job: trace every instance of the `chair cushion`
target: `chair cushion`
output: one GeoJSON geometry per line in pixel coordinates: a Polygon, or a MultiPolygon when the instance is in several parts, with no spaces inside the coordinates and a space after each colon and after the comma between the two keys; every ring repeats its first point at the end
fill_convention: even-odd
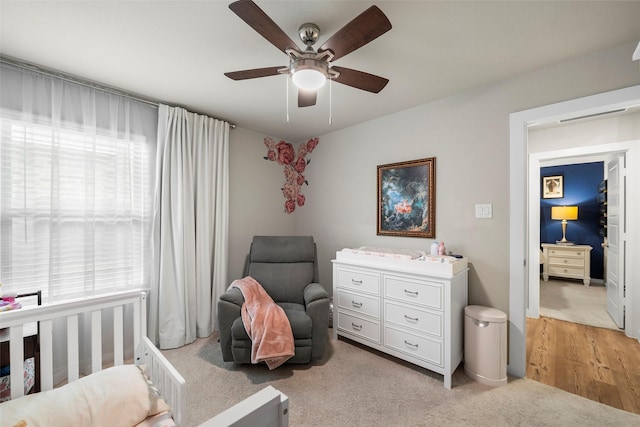
{"type": "MultiPolygon", "coordinates": [[[[304,306],[297,304],[288,304],[280,304],[290,322],[294,338],[298,344],[300,340],[312,339],[312,319],[304,312],[304,306]]],[[[231,333],[233,341],[251,341],[244,327],[241,316],[234,320],[231,329],[231,333]]]]}
{"type": "Polygon", "coordinates": [[[276,303],[285,302],[291,302],[300,304],[304,304],[304,289],[309,283],[313,282],[314,272],[314,262],[284,263],[272,263],[252,262],[249,266],[248,275],[257,280],[276,303]]]}
{"type": "Polygon", "coordinates": [[[312,319],[306,313],[304,309],[294,308],[293,309],[284,307],[283,308],[290,322],[294,337],[296,339],[312,338],[312,319]]]}

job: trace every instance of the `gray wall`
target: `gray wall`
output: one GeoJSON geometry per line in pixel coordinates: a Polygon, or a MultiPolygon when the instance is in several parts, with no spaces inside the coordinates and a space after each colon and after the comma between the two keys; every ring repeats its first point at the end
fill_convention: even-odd
{"type": "Polygon", "coordinates": [[[253,235],[295,235],[295,222],[297,211],[290,215],[284,213],[284,198],[280,189],[284,181],[283,168],[275,162],[264,160],[267,150],[263,142],[265,135],[241,128],[237,128],[230,133],[229,168],[230,166],[229,225],[229,284],[233,279],[241,278],[245,261],[253,235]]]}
{"type": "Polygon", "coordinates": [[[555,65],[502,82],[463,93],[352,127],[320,136],[320,143],[312,154],[312,163],[306,172],[310,185],[305,188],[306,206],[289,215],[283,213],[280,189],[283,179],[281,167],[262,159],[266,152],[262,140],[265,135],[238,129],[231,133],[231,228],[230,279],[238,276],[252,233],[313,235],[318,243],[321,281],[329,290],[332,282],[331,261],[338,249],[367,245],[414,249],[428,249],[431,239],[376,236],[376,165],[436,156],[436,240],[445,242],[448,249],[468,257],[471,266],[469,286],[470,303],[492,306],[509,313],[509,113],[633,85],[640,84],[640,67],[630,59],[636,44],[630,44],[612,50],[555,65]],[[492,203],[493,219],[474,219],[475,203],[492,203]]]}

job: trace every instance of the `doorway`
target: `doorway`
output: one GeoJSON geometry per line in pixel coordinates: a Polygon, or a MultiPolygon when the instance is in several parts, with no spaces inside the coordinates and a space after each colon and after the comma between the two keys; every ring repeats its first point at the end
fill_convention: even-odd
{"type": "MultiPolygon", "coordinates": [[[[528,176],[528,162],[527,127],[535,123],[544,123],[640,105],[640,85],[627,88],[510,114],[510,233],[509,354],[508,370],[510,374],[519,377],[524,377],[526,369],[526,311],[529,305],[530,266],[539,267],[539,251],[535,244],[532,251],[528,224],[539,223],[539,211],[536,219],[529,216],[527,191],[529,179],[539,183],[539,178],[528,176]]],[[[640,290],[629,289],[626,296],[630,308],[625,332],[629,337],[640,338],[640,290]]],[[[631,235],[640,235],[640,189],[632,187],[627,206],[628,220],[627,232],[631,235]]],[[[628,164],[640,165],[640,144],[636,141],[627,152],[628,164]]],[[[634,278],[640,278],[640,263],[633,264],[629,263],[624,269],[628,281],[632,282],[634,278]]],[[[628,240],[627,255],[628,259],[637,259],[640,254],[640,241],[628,240]]],[[[627,174],[627,181],[632,182],[640,182],[640,171],[634,169],[627,174]]],[[[615,144],[609,144],[609,150],[616,150],[615,144]]]]}
{"type": "MultiPolygon", "coordinates": [[[[529,154],[528,215],[528,234],[530,267],[528,273],[528,302],[525,314],[529,317],[538,318],[540,314],[540,280],[539,269],[533,267],[540,264],[540,190],[539,183],[541,178],[540,167],[556,164],[566,164],[581,161],[602,161],[606,164],[609,159],[627,155],[638,150],[639,141],[628,141],[615,143],[581,147],[529,154]]],[[[629,164],[628,173],[634,174],[638,173],[638,165],[629,164]]],[[[638,192],[630,190],[627,198],[638,197],[638,192]]],[[[633,313],[634,306],[629,304],[627,315],[630,317],[633,313]]],[[[631,282],[627,276],[627,284],[631,282]]],[[[634,336],[628,332],[627,336],[634,336]]],[[[627,259],[630,259],[627,253],[627,259]]]]}
{"type": "MultiPolygon", "coordinates": [[[[589,323],[595,320],[595,313],[579,321],[563,322],[562,316],[528,317],[525,335],[527,339],[526,377],[608,405],[631,411],[637,410],[636,406],[626,408],[621,402],[633,389],[634,385],[614,380],[604,380],[605,386],[601,387],[604,377],[591,376],[593,370],[588,368],[596,366],[603,372],[618,372],[632,368],[634,361],[611,358],[602,355],[611,349],[615,339],[615,351],[624,354],[637,351],[638,341],[627,338],[613,322],[614,313],[609,317],[608,297],[610,282],[600,297],[603,304],[600,308],[605,320],[611,320],[612,327],[603,330],[600,325],[589,323]],[[569,343],[570,351],[562,343],[569,343]],[[574,360],[580,360],[578,364],[572,364],[574,360]],[[543,377],[539,372],[547,372],[543,377]]],[[[529,215],[529,256],[535,247],[540,248],[541,202],[539,189],[541,166],[571,164],[581,159],[585,162],[592,160],[601,162],[603,175],[598,177],[598,183],[603,176],[609,182],[612,178],[610,165],[624,165],[624,158],[633,156],[640,145],[640,140],[584,147],[540,153],[531,153],[528,207],[529,215]]],[[[534,303],[541,300],[543,288],[550,284],[540,280],[539,269],[529,267],[529,299],[528,312],[541,309],[534,303]],[[534,291],[540,299],[532,298],[534,291]]],[[[623,228],[606,230],[611,240],[638,240],[631,235],[618,237],[625,232],[623,228]]],[[[584,283],[569,283],[573,291],[596,291],[594,284],[585,289],[584,283]]],[[[640,163],[626,165],[631,177],[635,176],[640,163]]],[[[619,194],[622,199],[637,197],[631,190],[627,195],[619,194]]],[[[627,281],[628,290],[638,292],[638,287],[632,288],[632,282],[627,281]]],[[[613,209],[617,212],[618,201],[611,200],[613,209]]],[[[558,291],[561,284],[554,284],[552,290],[558,291]]],[[[632,315],[634,307],[630,305],[627,315],[632,315]]],[[[562,172],[557,169],[551,169],[552,172],[562,172]]],[[[600,132],[606,132],[604,125],[600,132]]],[[[575,293],[569,298],[577,298],[575,293]]],[[[528,141],[534,143],[535,137],[528,141]]],[[[564,172],[571,171],[569,166],[564,172]]],[[[620,175],[624,176],[624,167],[620,175]]]]}
{"type": "MultiPolygon", "coordinates": [[[[542,280],[538,274],[539,288],[539,316],[620,331],[607,310],[607,295],[604,280],[605,267],[606,210],[605,165],[608,156],[595,155],[554,160],[541,160],[541,177],[562,177],[562,186],[559,194],[543,197],[535,208],[540,208],[540,245],[547,248],[547,256],[540,254],[542,280]],[[557,215],[563,212],[555,206],[576,206],[576,219],[565,224],[566,238],[574,245],[557,247],[551,246],[563,237],[561,222],[552,218],[554,210],[557,215]],[[589,286],[584,285],[584,274],[589,278],[589,286]],[[562,251],[557,254],[555,249],[562,251]]],[[[583,135],[591,135],[597,131],[607,133],[609,119],[619,121],[628,119],[608,116],[595,122],[583,122],[571,124],[573,139],[581,139],[583,135]],[[593,129],[597,122],[601,124],[600,129],[593,129]]],[[[549,140],[562,148],[566,140],[557,133],[567,133],[566,126],[550,133],[546,130],[541,133],[534,128],[529,131],[529,150],[535,149],[536,143],[549,140]]],[[[531,306],[526,314],[531,318],[531,306]]]]}

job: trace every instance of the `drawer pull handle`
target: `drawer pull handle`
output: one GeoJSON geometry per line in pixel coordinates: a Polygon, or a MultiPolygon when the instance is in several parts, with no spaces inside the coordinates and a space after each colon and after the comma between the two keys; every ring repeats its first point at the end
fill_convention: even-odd
{"type": "Polygon", "coordinates": [[[413,322],[418,322],[419,320],[420,319],[416,317],[414,318],[409,316],[405,314],[404,317],[406,319],[413,322]]]}
{"type": "Polygon", "coordinates": [[[406,345],[413,348],[417,349],[419,346],[418,344],[414,344],[409,342],[405,340],[404,341],[405,345],[406,345]]]}
{"type": "Polygon", "coordinates": [[[362,325],[357,325],[353,323],[352,324],[352,328],[357,331],[361,331],[362,329],[362,325]]]}
{"type": "Polygon", "coordinates": [[[418,296],[418,291],[412,292],[413,291],[409,291],[405,289],[404,288],[404,293],[408,295],[414,296],[418,296]]]}
{"type": "Polygon", "coordinates": [[[359,302],[359,303],[352,300],[352,306],[356,308],[361,308],[362,306],[362,302],[359,302]]]}
{"type": "Polygon", "coordinates": [[[360,285],[362,284],[362,280],[356,281],[358,280],[352,279],[351,280],[352,284],[360,285]]]}

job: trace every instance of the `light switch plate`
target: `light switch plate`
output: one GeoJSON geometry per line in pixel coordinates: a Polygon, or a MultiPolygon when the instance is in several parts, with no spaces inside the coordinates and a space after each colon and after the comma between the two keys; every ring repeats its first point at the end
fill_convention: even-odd
{"type": "Polygon", "coordinates": [[[490,204],[476,204],[475,207],[475,216],[476,218],[485,219],[491,219],[492,217],[492,204],[488,203],[490,204]]]}

